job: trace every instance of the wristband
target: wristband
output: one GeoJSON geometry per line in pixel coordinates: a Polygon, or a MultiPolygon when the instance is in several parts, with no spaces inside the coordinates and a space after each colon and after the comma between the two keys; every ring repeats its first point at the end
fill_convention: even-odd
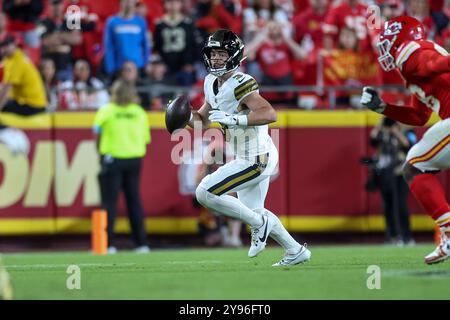
{"type": "Polygon", "coordinates": [[[241,115],[237,117],[237,125],[242,126],[247,126],[248,122],[248,118],[247,115],[241,115]]]}

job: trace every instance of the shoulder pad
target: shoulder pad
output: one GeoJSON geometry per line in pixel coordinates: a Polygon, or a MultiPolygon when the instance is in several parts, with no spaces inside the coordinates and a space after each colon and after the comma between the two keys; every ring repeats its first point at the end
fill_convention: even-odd
{"type": "Polygon", "coordinates": [[[235,98],[239,101],[240,100],[247,94],[253,91],[259,90],[259,86],[257,82],[254,78],[247,74],[241,73],[239,72],[232,76],[234,82],[233,84],[235,85],[234,94],[235,98]]]}
{"type": "Polygon", "coordinates": [[[397,51],[395,63],[397,67],[401,69],[403,65],[409,58],[414,52],[421,48],[420,44],[414,41],[412,41],[400,46],[400,47],[397,51]]]}

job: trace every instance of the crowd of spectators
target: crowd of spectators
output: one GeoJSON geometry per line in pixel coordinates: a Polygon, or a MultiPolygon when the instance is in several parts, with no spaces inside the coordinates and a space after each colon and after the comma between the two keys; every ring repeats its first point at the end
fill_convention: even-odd
{"type": "MultiPolygon", "coordinates": [[[[308,108],[329,108],[329,92],[327,86],[353,86],[391,84],[402,84],[402,79],[396,71],[385,73],[376,63],[376,43],[383,21],[405,13],[423,21],[429,38],[446,48],[450,48],[450,1],[446,0],[333,0],[68,0],[2,0],[0,18],[0,42],[11,34],[20,48],[39,69],[44,85],[50,110],[63,110],[98,109],[109,100],[108,88],[114,80],[121,78],[138,86],[142,107],[151,110],[162,109],[173,94],[165,89],[170,86],[190,88],[193,103],[201,100],[201,90],[205,72],[201,59],[201,47],[207,35],[220,28],[228,28],[239,34],[246,44],[247,59],[241,68],[256,78],[263,88],[297,85],[309,87],[308,91],[289,90],[282,92],[263,91],[264,96],[275,105],[308,108]],[[373,3],[381,8],[380,25],[368,23],[371,12],[368,8],[373,3]]],[[[337,106],[358,107],[357,98],[358,90],[339,90],[334,93],[337,106]]],[[[402,93],[386,93],[385,98],[397,102],[406,98],[402,93]]]]}

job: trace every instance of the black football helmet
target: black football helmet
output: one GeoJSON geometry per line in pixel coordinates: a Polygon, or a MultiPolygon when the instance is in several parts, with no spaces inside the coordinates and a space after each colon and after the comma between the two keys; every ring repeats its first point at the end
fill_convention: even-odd
{"type": "Polygon", "coordinates": [[[240,65],[245,58],[243,55],[244,48],[244,44],[242,40],[233,32],[229,30],[224,29],[220,29],[209,36],[205,42],[202,51],[203,57],[203,61],[208,72],[216,76],[221,76],[228,72],[236,70],[240,65]],[[212,49],[218,49],[227,50],[229,57],[225,64],[225,66],[221,68],[213,68],[211,61],[211,53],[212,49]]]}

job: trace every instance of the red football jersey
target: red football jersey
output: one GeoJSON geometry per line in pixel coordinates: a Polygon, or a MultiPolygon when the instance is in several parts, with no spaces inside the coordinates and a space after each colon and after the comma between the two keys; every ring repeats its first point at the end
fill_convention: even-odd
{"type": "Polygon", "coordinates": [[[363,4],[358,4],[353,8],[347,3],[343,3],[330,9],[325,20],[324,28],[323,29],[324,33],[337,35],[339,31],[342,27],[347,27],[356,31],[357,36],[359,40],[365,40],[368,34],[367,25],[367,19],[368,15],[367,10],[367,6],[363,4]]]}
{"type": "Polygon", "coordinates": [[[256,58],[264,74],[272,78],[277,79],[287,76],[292,72],[291,68],[291,64],[293,56],[289,47],[284,43],[277,45],[268,42],[264,42],[261,46],[257,51],[256,58]]]}
{"type": "Polygon", "coordinates": [[[435,43],[430,41],[422,40],[424,41],[414,41],[408,42],[399,47],[395,56],[395,63],[404,79],[409,90],[414,94],[412,106],[400,107],[388,105],[384,113],[389,117],[408,124],[417,125],[424,125],[433,111],[437,113],[441,119],[446,119],[450,117],[450,57],[446,50],[435,43]]]}
{"type": "Polygon", "coordinates": [[[293,20],[293,24],[295,32],[295,39],[299,44],[307,34],[310,36],[315,48],[323,48],[323,26],[325,19],[326,15],[319,15],[311,8],[301,12],[301,13],[294,16],[293,20]]]}

